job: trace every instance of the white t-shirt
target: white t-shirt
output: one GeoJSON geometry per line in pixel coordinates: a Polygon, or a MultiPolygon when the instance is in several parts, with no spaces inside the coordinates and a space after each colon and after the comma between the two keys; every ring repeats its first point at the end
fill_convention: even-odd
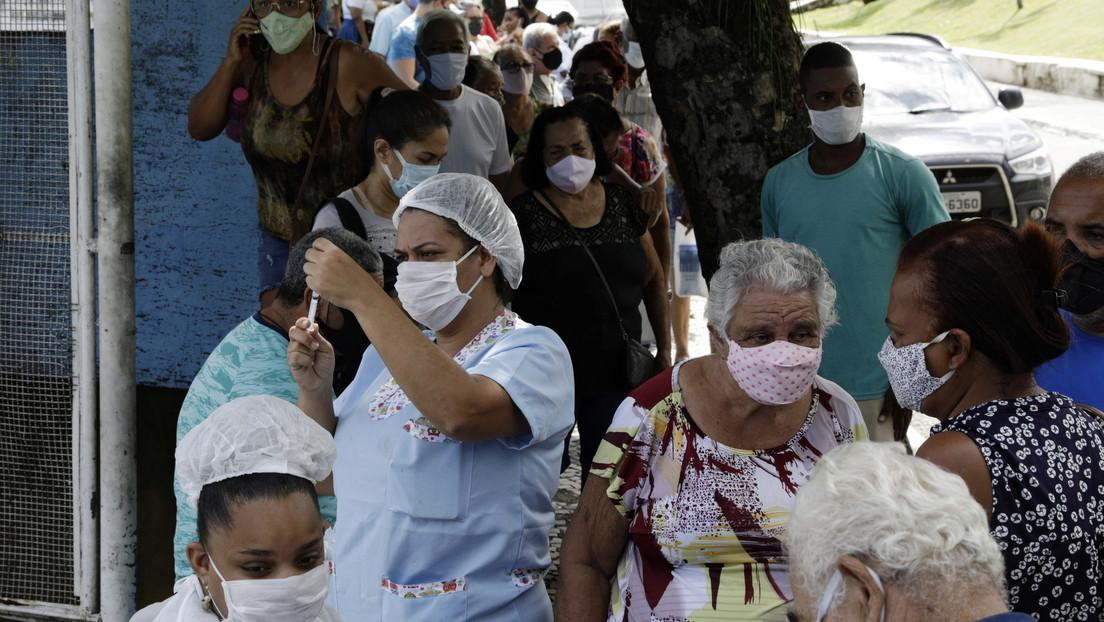
{"type": "MultiPolygon", "coordinates": [[[[364,10],[366,2],[366,0],[342,0],[342,11],[344,20],[351,20],[352,18],[351,9],[357,9],[364,10]]],[[[374,0],[368,0],[368,2],[374,6],[374,0]]]]}
{"type": "Polygon", "coordinates": [[[440,172],[466,173],[484,177],[506,173],[512,168],[512,160],[508,148],[504,116],[498,103],[492,98],[462,84],[461,96],[453,100],[437,100],[448,112],[452,122],[447,155],[441,165],[440,172]]]}
{"type": "MultiPolygon", "coordinates": [[[[379,216],[372,208],[360,201],[359,194],[352,189],[348,189],[337,196],[350,202],[356,210],[364,226],[369,246],[379,253],[394,257],[396,230],[391,219],[379,216]]],[[[339,214],[335,205],[331,202],[323,207],[316,216],[312,230],[334,227],[343,228],[339,214]]]]}
{"type": "Polygon", "coordinates": [[[395,29],[399,24],[413,13],[413,9],[403,0],[399,0],[397,4],[384,9],[377,15],[374,28],[369,46],[370,51],[385,57],[388,53],[391,40],[395,29]]]}

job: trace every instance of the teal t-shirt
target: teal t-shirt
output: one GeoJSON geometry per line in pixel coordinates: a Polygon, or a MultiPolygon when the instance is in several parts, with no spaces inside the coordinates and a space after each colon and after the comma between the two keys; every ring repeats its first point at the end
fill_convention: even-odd
{"type": "MultiPolygon", "coordinates": [[[[188,432],[204,420],[218,407],[236,398],[257,395],[269,395],[297,403],[299,390],[287,363],[288,337],[277,327],[262,322],[259,314],[245,320],[229,332],[209,356],[191,383],[178,417],[176,439],[178,444],[188,432]]],[[[174,561],[177,580],[194,573],[187,560],[186,547],[197,540],[196,511],[187,502],[186,497],[174,477],[174,491],[177,509],[174,539],[174,561]]],[[[333,524],[336,516],[336,498],[324,495],[319,501],[323,516],[333,524]]]]}
{"type": "Polygon", "coordinates": [[[838,290],[837,305],[839,324],[831,329],[824,340],[824,352],[820,375],[840,385],[858,401],[883,397],[889,382],[876,356],[889,332],[884,323],[897,260],[904,243],[919,231],[949,219],[935,177],[920,160],[866,136],[866,146],[859,160],[845,171],[832,175],[816,175],[810,166],[808,146],[771,169],[765,179],[761,197],[763,235],[802,244],[818,253],[826,265],[838,290]]]}

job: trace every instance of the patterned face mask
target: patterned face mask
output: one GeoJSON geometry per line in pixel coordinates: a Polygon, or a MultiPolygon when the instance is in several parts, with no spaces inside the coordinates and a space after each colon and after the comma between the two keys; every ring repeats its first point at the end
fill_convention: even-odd
{"type": "Polygon", "coordinates": [[[887,374],[896,399],[902,407],[916,411],[921,411],[922,402],[946,383],[953,376],[955,369],[940,377],[933,377],[928,370],[924,352],[927,347],[943,341],[950,332],[946,331],[928,342],[922,342],[898,348],[894,346],[890,337],[887,338],[877,357],[887,374]]]}
{"type": "Polygon", "coordinates": [[[821,361],[822,347],[812,348],[801,346],[782,340],[777,340],[764,346],[744,348],[730,339],[728,343],[727,367],[737,383],[749,397],[760,404],[779,405],[794,403],[810,390],[821,361]]]}

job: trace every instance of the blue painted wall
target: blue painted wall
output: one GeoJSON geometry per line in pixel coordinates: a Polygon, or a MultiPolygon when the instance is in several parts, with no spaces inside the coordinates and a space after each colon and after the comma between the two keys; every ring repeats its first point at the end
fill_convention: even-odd
{"type": "Polygon", "coordinates": [[[138,384],[179,388],[186,388],[203,361],[225,333],[256,309],[256,194],[252,175],[238,144],[223,136],[205,143],[192,140],[187,133],[187,106],[192,96],[206,83],[225,54],[230,27],[246,4],[222,0],[167,3],[161,0],[135,0],[132,6],[132,39],[134,94],[134,157],[137,299],[138,384]]]}

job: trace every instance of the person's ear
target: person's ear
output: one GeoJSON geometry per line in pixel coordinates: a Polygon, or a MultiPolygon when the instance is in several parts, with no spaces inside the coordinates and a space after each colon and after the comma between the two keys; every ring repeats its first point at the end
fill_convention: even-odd
{"type": "Polygon", "coordinates": [[[854,602],[857,596],[861,617],[857,619],[867,622],[879,622],[885,606],[885,590],[872,573],[873,571],[860,560],[850,555],[842,555],[838,561],[838,568],[843,577],[843,589],[845,595],[850,594],[854,596],[847,596],[847,602],[854,602]]]}
{"type": "Polygon", "coordinates": [[[386,166],[387,162],[390,158],[392,150],[388,142],[381,138],[377,138],[373,143],[372,149],[376,160],[382,163],[386,166]]]}
{"type": "Polygon", "coordinates": [[[490,254],[489,251],[481,246],[480,249],[481,262],[480,271],[482,275],[485,279],[489,279],[493,277],[495,269],[497,265],[497,258],[490,254]]]}
{"type": "Polygon", "coordinates": [[[793,91],[792,96],[793,103],[795,110],[800,112],[808,108],[806,103],[801,89],[798,88],[793,91]]]}
{"type": "Polygon", "coordinates": [[[718,332],[712,325],[708,326],[709,340],[712,353],[717,354],[723,357],[727,357],[728,343],[728,339],[720,336],[718,332]]]}
{"type": "Polygon", "coordinates": [[[198,542],[192,542],[186,546],[186,557],[194,573],[204,585],[208,584],[209,578],[213,573],[210,567],[210,561],[209,556],[203,545],[198,542]]]}
{"type": "Polygon", "coordinates": [[[970,335],[961,329],[951,329],[944,341],[947,345],[948,357],[948,365],[950,370],[955,370],[960,368],[966,364],[972,352],[972,341],[970,335]]]}

